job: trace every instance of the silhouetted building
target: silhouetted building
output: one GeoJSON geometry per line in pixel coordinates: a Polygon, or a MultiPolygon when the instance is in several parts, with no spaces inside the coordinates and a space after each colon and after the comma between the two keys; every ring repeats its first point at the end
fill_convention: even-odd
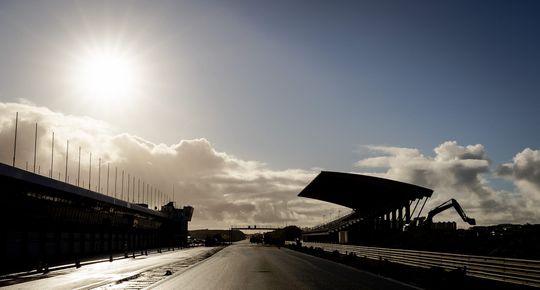
{"type": "Polygon", "coordinates": [[[10,272],[18,270],[33,269],[43,264],[73,263],[86,257],[102,257],[120,253],[128,254],[164,247],[179,247],[187,245],[188,223],[193,215],[193,208],[189,206],[179,209],[175,208],[173,203],[165,204],[160,211],[148,209],[148,205],[131,203],[6,165],[0,163],[0,179],[3,207],[0,213],[0,219],[3,223],[0,233],[0,272],[10,272]]]}

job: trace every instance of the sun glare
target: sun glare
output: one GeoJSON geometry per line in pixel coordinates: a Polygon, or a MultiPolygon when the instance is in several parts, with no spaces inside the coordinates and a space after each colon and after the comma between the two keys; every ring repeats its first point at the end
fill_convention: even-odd
{"type": "Polygon", "coordinates": [[[136,93],[137,81],[137,68],[133,60],[127,54],[114,51],[94,51],[78,59],[75,71],[75,84],[80,95],[93,101],[94,104],[101,105],[114,105],[119,104],[131,98],[136,93]]]}

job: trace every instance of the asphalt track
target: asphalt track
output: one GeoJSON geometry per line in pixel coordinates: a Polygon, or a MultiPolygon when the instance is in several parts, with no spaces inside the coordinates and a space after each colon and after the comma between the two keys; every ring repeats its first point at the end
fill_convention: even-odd
{"type": "Polygon", "coordinates": [[[259,289],[345,289],[368,290],[402,290],[419,289],[414,287],[355,269],[338,263],[286,249],[245,243],[240,243],[228,247],[207,259],[181,272],[153,285],[153,289],[199,289],[214,290],[259,289]]]}
{"type": "Polygon", "coordinates": [[[22,275],[8,279],[0,279],[4,281],[3,289],[96,289],[123,289],[127,288],[138,289],[145,288],[157,282],[166,278],[165,272],[170,271],[176,273],[183,271],[199,261],[207,257],[209,253],[218,249],[214,248],[201,247],[193,248],[161,253],[118,260],[111,262],[103,262],[84,266],[78,269],[72,267],[61,270],[52,271],[46,274],[34,274],[22,275]],[[6,282],[12,285],[5,285],[6,282]]]}

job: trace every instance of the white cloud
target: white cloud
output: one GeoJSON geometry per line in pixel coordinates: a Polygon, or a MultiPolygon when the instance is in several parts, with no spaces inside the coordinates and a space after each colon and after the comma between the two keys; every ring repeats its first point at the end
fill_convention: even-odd
{"type": "MultiPolygon", "coordinates": [[[[488,182],[489,178],[493,176],[484,146],[480,144],[464,146],[460,145],[455,141],[446,141],[434,149],[435,156],[425,156],[418,149],[380,146],[365,146],[378,156],[363,159],[355,163],[364,173],[373,168],[384,169],[384,172],[371,174],[411,183],[434,189],[435,193],[427,205],[428,209],[437,205],[451,198],[456,198],[462,205],[471,217],[475,217],[480,224],[486,224],[516,222],[540,222],[540,214],[531,201],[531,197],[522,190],[515,192],[508,192],[494,189],[488,182]]],[[[499,170],[503,172],[514,171],[516,184],[529,183],[540,187],[538,176],[540,167],[540,154],[529,149],[517,155],[512,165],[506,165],[499,170]]],[[[460,220],[454,212],[448,211],[438,217],[443,220],[460,220]]]]}
{"type": "MultiPolygon", "coordinates": [[[[101,179],[101,188],[106,192],[106,162],[111,162],[110,193],[114,192],[114,168],[125,171],[126,184],[128,173],[170,195],[175,184],[175,199],[179,205],[188,204],[196,208],[191,228],[226,227],[232,225],[262,223],[281,225],[286,224],[314,225],[323,221],[323,215],[336,214],[341,207],[296,196],[315,177],[316,171],[299,169],[273,170],[262,162],[245,160],[226,153],[216,151],[207,139],[182,140],[172,145],[158,144],[130,134],[114,132],[109,124],[86,117],[66,115],[29,104],[0,103],[0,161],[11,165],[15,111],[19,113],[19,124],[17,158],[17,167],[25,168],[27,163],[31,171],[33,164],[34,134],[35,123],[39,122],[38,139],[37,169],[43,175],[48,175],[51,156],[51,132],[55,131],[54,177],[64,180],[66,140],[70,139],[69,165],[68,176],[71,183],[77,183],[78,147],[82,148],[81,169],[81,183],[88,185],[89,152],[92,152],[92,189],[97,185],[98,176],[98,158],[102,158],[101,179]]],[[[119,178],[117,190],[119,195],[120,185],[119,178]]]]}
{"type": "MultiPolygon", "coordinates": [[[[514,156],[513,161],[510,163],[503,164],[497,167],[496,173],[500,176],[514,181],[520,194],[524,199],[523,203],[527,208],[536,209],[540,208],[540,150],[534,150],[529,148],[528,147],[514,156]]],[[[537,209],[533,215],[538,215],[538,210],[537,209]]]]}
{"type": "Polygon", "coordinates": [[[534,150],[527,148],[521,152],[515,155],[512,163],[503,164],[498,167],[497,172],[502,176],[514,176],[517,180],[527,182],[532,186],[537,187],[540,191],[540,150],[534,150]]]}
{"type": "MultiPolygon", "coordinates": [[[[196,208],[192,227],[226,227],[233,225],[257,223],[315,225],[336,215],[340,209],[343,214],[347,209],[336,205],[298,197],[298,193],[315,177],[319,169],[298,169],[274,170],[263,162],[243,159],[227,153],[216,151],[207,139],[180,140],[177,144],[156,144],[143,138],[126,133],[115,132],[109,124],[86,117],[66,115],[30,104],[0,103],[0,161],[11,165],[12,158],[14,122],[15,112],[20,112],[17,157],[17,167],[33,169],[34,125],[39,122],[38,138],[37,170],[47,176],[51,160],[51,132],[55,131],[54,177],[64,179],[66,140],[70,139],[69,167],[68,174],[70,183],[75,183],[77,178],[78,146],[82,148],[81,169],[81,183],[88,185],[89,152],[92,151],[92,188],[97,185],[97,169],[98,157],[103,160],[101,188],[106,191],[106,161],[111,163],[111,178],[110,193],[114,185],[114,169],[128,173],[170,195],[175,184],[175,199],[179,205],[190,204],[196,208]]],[[[540,213],[537,209],[540,205],[540,150],[525,149],[514,157],[513,162],[499,166],[495,176],[490,168],[490,162],[482,144],[463,146],[454,141],[447,141],[435,148],[433,156],[424,155],[418,149],[383,146],[366,146],[373,156],[355,162],[362,174],[377,169],[374,175],[421,185],[434,189],[435,193],[427,208],[433,207],[451,198],[457,198],[471,217],[475,217],[480,224],[488,224],[514,222],[540,222],[540,213]],[[516,192],[511,192],[494,189],[488,181],[497,176],[508,178],[516,184],[516,192]]],[[[450,211],[441,214],[440,219],[458,220],[456,214],[450,211]]]]}

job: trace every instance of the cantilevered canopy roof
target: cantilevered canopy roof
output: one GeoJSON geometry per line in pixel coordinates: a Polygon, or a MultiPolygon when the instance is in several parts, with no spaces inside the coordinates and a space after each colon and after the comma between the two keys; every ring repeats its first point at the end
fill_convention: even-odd
{"type": "Polygon", "coordinates": [[[298,196],[316,199],[345,206],[356,210],[360,215],[365,216],[382,214],[398,207],[407,205],[413,200],[432,196],[433,190],[415,185],[382,178],[363,175],[346,173],[322,171],[319,175],[298,194],[298,196]]]}

